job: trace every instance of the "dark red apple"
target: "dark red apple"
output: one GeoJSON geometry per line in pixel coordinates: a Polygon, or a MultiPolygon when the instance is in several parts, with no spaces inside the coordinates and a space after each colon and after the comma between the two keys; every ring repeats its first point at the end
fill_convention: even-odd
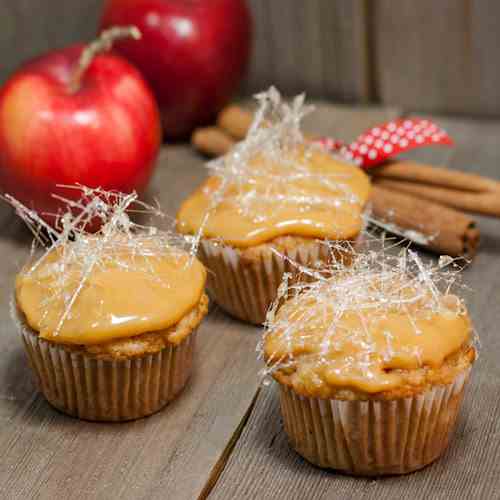
{"type": "Polygon", "coordinates": [[[242,79],[249,59],[251,36],[251,16],[244,0],[108,0],[102,22],[103,29],[112,25],[136,25],[143,35],[139,42],[125,40],[116,45],[117,49],[140,69],[153,88],[161,110],[164,132],[167,138],[180,138],[190,133],[194,127],[209,122],[233,95],[242,79]]]}
{"type": "Polygon", "coordinates": [[[22,66],[0,90],[0,190],[12,195],[27,206],[40,212],[47,221],[54,221],[49,214],[57,212],[63,204],[52,197],[52,193],[58,193],[67,197],[77,197],[82,193],[72,190],[56,188],[58,184],[68,185],[79,184],[124,192],[143,191],[151,176],[161,141],[161,125],[156,102],[148,86],[136,68],[120,56],[109,53],[96,54],[87,68],[78,65],[84,46],[79,45],[49,53],[22,66]]]}

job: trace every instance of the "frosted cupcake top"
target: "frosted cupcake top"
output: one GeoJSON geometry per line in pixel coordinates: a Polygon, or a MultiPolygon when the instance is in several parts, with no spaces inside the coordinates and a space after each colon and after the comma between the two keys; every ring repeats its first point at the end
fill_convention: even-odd
{"type": "Polygon", "coordinates": [[[284,235],[291,235],[338,240],[355,238],[360,231],[362,224],[361,214],[370,192],[370,184],[367,176],[357,167],[335,158],[317,146],[306,142],[300,130],[300,120],[308,110],[303,104],[303,96],[296,98],[292,106],[284,104],[276,90],[272,88],[268,92],[258,95],[261,105],[246,139],[234,147],[227,156],[209,163],[213,175],[182,204],[177,217],[179,231],[188,234],[200,234],[208,238],[218,238],[236,247],[254,246],[284,235]]]}
{"type": "Polygon", "coordinates": [[[300,290],[280,307],[269,314],[263,345],[263,353],[270,372],[280,381],[292,386],[299,393],[310,396],[329,397],[338,389],[347,389],[372,394],[397,388],[404,384],[421,384],[425,377],[425,370],[439,369],[447,359],[469,344],[471,337],[471,324],[462,300],[450,293],[450,285],[456,278],[455,272],[424,265],[415,253],[409,251],[398,257],[391,257],[373,253],[358,258],[350,269],[340,267],[327,276],[312,284],[298,286],[300,290]],[[414,372],[414,378],[407,375],[414,372]]]}
{"type": "MultiPolygon", "coordinates": [[[[135,195],[121,195],[88,190],[86,203],[76,216],[70,215],[63,217],[60,232],[46,226],[51,243],[40,258],[26,265],[16,278],[16,303],[27,324],[43,338],[56,342],[82,345],[99,344],[148,332],[163,330],[175,324],[198,304],[203,293],[207,273],[201,263],[180,247],[172,234],[132,223],[125,212],[137,201],[135,195]],[[105,222],[97,234],[89,234],[81,229],[82,212],[90,221],[101,216],[105,222]]],[[[31,222],[37,215],[24,209],[23,216],[31,222]]]]}

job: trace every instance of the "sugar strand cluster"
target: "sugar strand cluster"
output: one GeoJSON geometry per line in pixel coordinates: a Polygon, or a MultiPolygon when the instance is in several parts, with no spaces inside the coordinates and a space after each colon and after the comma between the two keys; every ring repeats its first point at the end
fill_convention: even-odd
{"type": "Polygon", "coordinates": [[[195,241],[188,242],[185,238],[170,231],[162,231],[154,227],[140,224],[131,220],[129,214],[133,213],[141,213],[143,217],[165,217],[158,206],[153,206],[140,201],[136,193],[126,194],[81,186],[57,186],[61,189],[76,190],[80,193],[76,200],[54,195],[67,206],[67,211],[56,217],[56,222],[52,227],[35,211],[28,208],[11,196],[5,195],[6,201],[12,205],[34,235],[34,242],[31,259],[22,272],[27,275],[37,276],[35,272],[53,252],[58,252],[58,257],[52,271],[55,278],[53,289],[58,293],[48,294],[42,306],[47,315],[53,303],[63,300],[64,308],[54,335],[58,333],[66,320],[71,315],[74,304],[93,272],[97,269],[111,265],[125,269],[143,272],[145,279],[157,282],[159,279],[151,265],[154,260],[166,257],[185,261],[186,251],[196,255],[195,241]],[[100,228],[95,232],[87,232],[88,227],[100,228]],[[42,247],[41,254],[38,247],[42,247]]]}
{"type": "Polygon", "coordinates": [[[338,173],[329,175],[315,173],[307,166],[307,160],[312,151],[322,146],[305,141],[301,128],[302,118],[312,111],[313,107],[304,105],[305,94],[297,95],[290,104],[286,103],[275,88],[271,87],[268,91],[256,95],[259,106],[254,116],[253,122],[245,139],[237,144],[224,156],[210,162],[207,165],[212,174],[221,180],[216,192],[211,194],[212,204],[207,213],[216,208],[223,199],[231,199],[242,213],[259,220],[263,220],[273,212],[266,208],[270,205],[275,209],[281,205],[298,205],[304,210],[317,206],[339,208],[347,204],[360,202],[345,182],[346,178],[338,173]],[[311,181],[321,186],[321,193],[313,194],[304,186],[311,181]]]}
{"type": "MultiPolygon", "coordinates": [[[[406,248],[387,247],[385,240],[374,240],[366,244],[373,247],[375,243],[379,247],[357,254],[350,266],[338,261],[320,269],[307,269],[297,266],[302,278],[291,282],[289,274],[285,276],[279,289],[277,298],[268,312],[263,339],[257,349],[262,355],[267,335],[278,335],[283,344],[290,346],[284,360],[275,355],[267,358],[263,376],[294,364],[292,341],[295,346],[307,343],[313,329],[321,336],[321,349],[306,356],[316,363],[326,363],[327,353],[343,346],[337,346],[343,315],[354,314],[360,321],[360,332],[349,331],[349,341],[360,344],[362,354],[369,365],[374,346],[370,344],[370,323],[373,317],[382,318],[390,312],[396,311],[409,319],[415,334],[419,336],[418,320],[429,318],[446,310],[455,314],[465,314],[464,302],[452,293],[456,288],[465,288],[460,279],[461,267],[458,260],[443,256],[436,262],[424,262],[417,253],[406,248]],[[279,314],[286,300],[287,312],[294,311],[295,315],[291,321],[288,314],[279,314]]],[[[387,343],[390,349],[390,338],[387,343]]]]}

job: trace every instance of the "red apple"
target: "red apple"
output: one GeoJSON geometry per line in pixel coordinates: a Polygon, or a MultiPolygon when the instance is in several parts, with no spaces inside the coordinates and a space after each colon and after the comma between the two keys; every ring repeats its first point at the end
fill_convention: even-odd
{"type": "Polygon", "coordinates": [[[139,42],[123,41],[116,45],[117,49],[140,69],[153,88],[160,107],[165,135],[170,138],[180,138],[190,133],[194,127],[209,122],[233,95],[242,79],[249,59],[251,36],[251,16],[244,0],[107,0],[101,27],[116,25],[136,25],[143,35],[139,42]]]}
{"type": "Polygon", "coordinates": [[[154,96],[137,69],[120,56],[109,53],[97,54],[81,74],[77,74],[83,46],[78,45],[49,53],[22,66],[0,90],[0,190],[10,194],[29,207],[36,209],[47,221],[54,221],[50,215],[62,207],[62,203],[52,197],[52,192],[68,197],[77,197],[82,194],[74,190],[56,188],[58,184],[68,185],[79,184],[124,192],[143,191],[151,176],[161,141],[161,124],[154,96]]]}

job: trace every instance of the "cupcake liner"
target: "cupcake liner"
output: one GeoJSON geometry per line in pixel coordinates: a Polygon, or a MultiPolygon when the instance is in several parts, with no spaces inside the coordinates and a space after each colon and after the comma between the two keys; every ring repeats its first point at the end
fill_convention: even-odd
{"type": "Polygon", "coordinates": [[[285,431],[293,448],[308,461],[320,467],[336,469],[349,474],[370,476],[377,475],[408,473],[420,469],[435,460],[444,452],[452,435],[470,370],[470,368],[457,376],[452,384],[433,388],[413,397],[395,400],[358,400],[350,401],[304,397],[285,385],[280,385],[280,399],[285,431]]]}
{"type": "Polygon", "coordinates": [[[184,387],[190,375],[196,335],[195,330],[178,345],[170,345],[156,353],[128,359],[101,359],[93,355],[80,351],[76,351],[62,344],[58,344],[42,339],[34,332],[23,326],[22,334],[25,347],[40,389],[49,403],[62,412],[82,419],[96,421],[122,421],[140,418],[157,412],[176,396],[184,387]]]}
{"type": "MultiPolygon", "coordinates": [[[[290,261],[303,266],[314,267],[318,263],[326,263],[332,260],[332,250],[322,242],[318,240],[283,251],[280,255],[274,252],[267,252],[254,260],[242,259],[240,250],[212,240],[201,240],[199,251],[199,258],[209,271],[207,282],[207,288],[211,296],[220,307],[233,316],[244,321],[256,324],[262,324],[265,320],[267,310],[276,297],[278,289],[285,272],[289,273],[296,278],[301,272],[290,261]]],[[[346,247],[344,258],[348,251],[346,247]]]]}

